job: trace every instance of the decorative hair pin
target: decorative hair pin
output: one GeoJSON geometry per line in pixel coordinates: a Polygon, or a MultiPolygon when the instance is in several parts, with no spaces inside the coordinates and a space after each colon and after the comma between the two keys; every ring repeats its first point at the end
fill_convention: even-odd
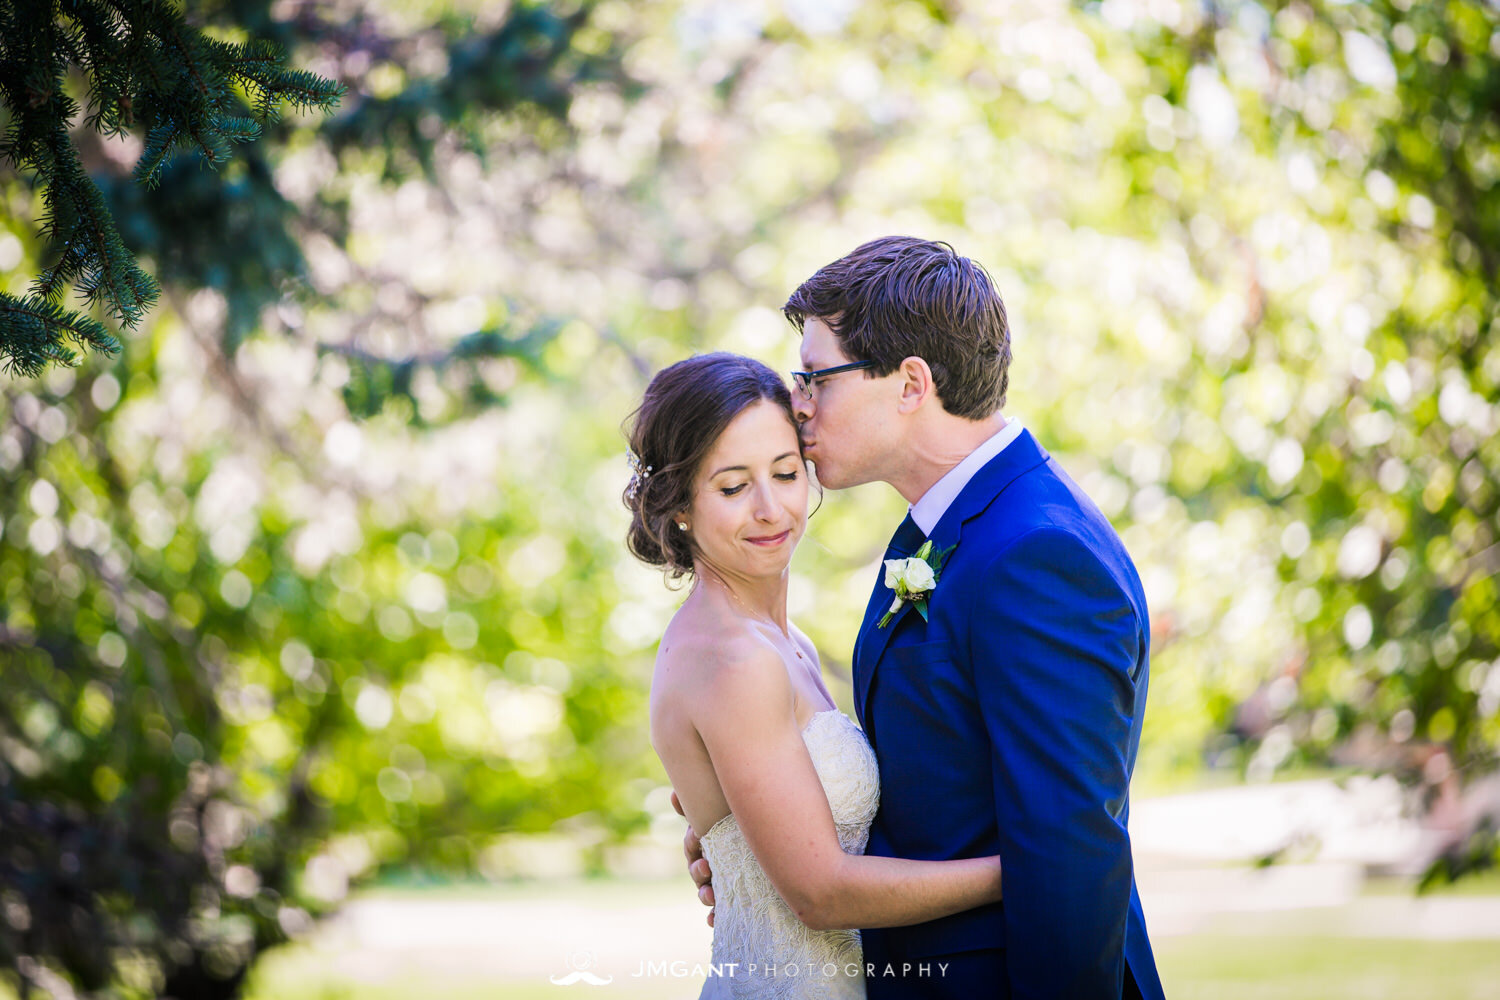
{"type": "Polygon", "coordinates": [[[626,498],[631,503],[635,502],[641,488],[654,470],[653,466],[644,464],[639,456],[632,450],[627,450],[627,459],[632,475],[626,491],[626,498]]]}

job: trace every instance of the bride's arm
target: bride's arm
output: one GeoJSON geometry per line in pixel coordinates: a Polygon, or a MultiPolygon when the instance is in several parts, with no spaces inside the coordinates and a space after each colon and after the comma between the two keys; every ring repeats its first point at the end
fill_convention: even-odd
{"type": "Polygon", "coordinates": [[[1001,899],[1001,871],[999,857],[938,861],[921,861],[845,854],[840,845],[827,799],[797,726],[790,687],[782,660],[770,649],[719,650],[722,657],[695,700],[691,714],[711,759],[719,784],[746,840],[777,891],[803,922],[813,929],[899,926],[927,921],[1001,899]]]}

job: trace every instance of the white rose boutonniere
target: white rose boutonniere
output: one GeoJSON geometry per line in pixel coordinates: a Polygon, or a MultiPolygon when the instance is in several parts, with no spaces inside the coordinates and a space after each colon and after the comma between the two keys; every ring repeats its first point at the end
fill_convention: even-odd
{"type": "Polygon", "coordinates": [[[895,595],[891,606],[877,624],[877,628],[884,628],[905,603],[912,603],[926,621],[928,616],[927,602],[931,592],[935,589],[942,564],[952,549],[934,554],[931,540],[927,540],[911,558],[886,560],[885,586],[893,590],[895,595]]]}

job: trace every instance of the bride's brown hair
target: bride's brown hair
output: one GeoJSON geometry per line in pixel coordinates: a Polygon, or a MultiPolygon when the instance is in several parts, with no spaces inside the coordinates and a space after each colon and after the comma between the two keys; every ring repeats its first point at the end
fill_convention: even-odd
{"type": "Polygon", "coordinates": [[[693,573],[693,550],[689,536],[677,528],[674,519],[691,505],[693,481],[701,462],[737,414],[760,400],[770,400],[782,410],[795,432],[797,425],[788,388],[776,373],[757,360],[731,353],[719,352],[690,357],[658,372],[647,387],[642,403],[632,415],[628,439],[637,469],[622,498],[632,517],[626,540],[628,549],[646,564],[663,567],[673,579],[693,573]]]}

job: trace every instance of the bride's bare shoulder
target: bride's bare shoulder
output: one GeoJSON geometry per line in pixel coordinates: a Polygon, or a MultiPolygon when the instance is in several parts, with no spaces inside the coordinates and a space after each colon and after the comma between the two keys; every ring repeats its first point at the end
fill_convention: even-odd
{"type": "Polygon", "coordinates": [[[784,660],[767,638],[741,617],[685,607],[679,611],[664,634],[658,654],[653,682],[653,701],[663,695],[675,701],[695,702],[710,701],[721,707],[724,701],[754,694],[778,696],[791,693],[784,660]]]}

